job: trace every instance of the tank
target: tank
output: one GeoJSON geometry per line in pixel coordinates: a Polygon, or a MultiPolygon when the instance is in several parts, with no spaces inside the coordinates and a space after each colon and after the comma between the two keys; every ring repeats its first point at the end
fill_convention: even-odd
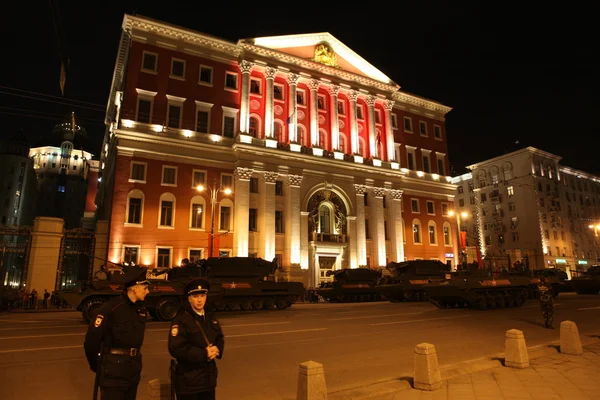
{"type": "Polygon", "coordinates": [[[600,265],[596,265],[588,268],[581,276],[573,277],[570,281],[572,286],[574,290],[577,294],[599,294],[600,290],[600,265]]]}
{"type": "MultiPolygon", "coordinates": [[[[150,314],[156,320],[171,321],[182,306],[184,285],[191,279],[197,277],[207,278],[211,285],[206,306],[217,311],[235,310],[282,309],[289,307],[304,293],[304,285],[300,282],[275,282],[274,274],[278,264],[257,258],[233,257],[231,258],[211,258],[193,263],[188,263],[180,268],[147,271],[147,278],[150,282],[148,294],[144,302],[150,314]]],[[[94,318],[102,304],[112,297],[120,295],[124,289],[121,271],[117,269],[107,274],[106,279],[92,281],[85,284],[78,290],[57,290],[58,295],[69,304],[81,312],[84,319],[88,322],[94,318]]]]}
{"type": "Polygon", "coordinates": [[[450,279],[442,282],[431,283],[422,287],[431,302],[439,308],[465,307],[481,310],[510,307],[521,307],[529,296],[530,277],[520,275],[512,275],[493,277],[485,270],[477,270],[470,273],[454,273],[450,279]]]}
{"type": "Polygon", "coordinates": [[[390,275],[382,279],[379,291],[384,298],[392,302],[405,301],[427,301],[427,296],[422,287],[433,282],[441,282],[450,277],[447,265],[437,260],[413,260],[399,263],[395,262],[390,263],[385,267],[390,273],[390,275]]]}
{"type": "Polygon", "coordinates": [[[324,284],[319,288],[315,292],[326,300],[332,302],[354,302],[377,301],[382,300],[377,288],[378,281],[381,276],[381,271],[368,268],[358,268],[354,269],[343,269],[335,271],[328,271],[328,276],[333,275],[333,282],[324,284]]]}

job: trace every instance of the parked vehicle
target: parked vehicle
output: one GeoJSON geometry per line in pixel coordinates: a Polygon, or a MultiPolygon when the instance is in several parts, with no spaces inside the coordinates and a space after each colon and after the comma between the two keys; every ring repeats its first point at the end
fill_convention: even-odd
{"type": "Polygon", "coordinates": [[[427,296],[422,287],[433,282],[440,282],[445,280],[450,277],[447,265],[437,260],[413,260],[404,262],[390,262],[386,267],[391,275],[382,279],[380,283],[379,290],[382,296],[386,299],[393,302],[404,301],[427,301],[427,296]]]}
{"type": "Polygon", "coordinates": [[[600,265],[595,265],[588,268],[581,276],[571,278],[571,284],[577,294],[599,294],[600,290],[600,265]]]}
{"type": "Polygon", "coordinates": [[[381,300],[381,296],[378,290],[377,284],[381,276],[381,271],[365,268],[358,268],[356,269],[344,269],[328,272],[328,276],[334,275],[333,282],[323,284],[315,292],[328,301],[333,302],[353,302],[376,301],[381,300]]]}

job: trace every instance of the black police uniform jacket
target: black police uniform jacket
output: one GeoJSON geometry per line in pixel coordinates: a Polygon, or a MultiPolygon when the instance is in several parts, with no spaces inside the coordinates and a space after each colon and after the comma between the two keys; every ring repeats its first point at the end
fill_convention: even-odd
{"type": "Polygon", "coordinates": [[[219,323],[213,314],[205,310],[204,319],[190,308],[188,304],[178,314],[172,322],[169,334],[168,346],[170,354],[178,361],[175,374],[175,386],[177,393],[182,395],[210,391],[216,387],[218,371],[215,360],[208,361],[206,347],[208,346],[198,324],[202,327],[210,344],[216,346],[219,350],[219,359],[223,357],[224,347],[224,336],[219,323]]]}
{"type": "Polygon", "coordinates": [[[86,334],[84,345],[86,357],[92,371],[100,374],[100,386],[128,386],[139,383],[142,366],[142,358],[140,352],[144,337],[147,311],[142,302],[133,303],[125,292],[122,295],[109,300],[102,305],[95,320],[91,321],[86,334]],[[136,349],[128,354],[110,354],[111,349],[129,350],[136,349]],[[98,355],[102,351],[101,369],[97,372],[98,360],[98,355]]]}

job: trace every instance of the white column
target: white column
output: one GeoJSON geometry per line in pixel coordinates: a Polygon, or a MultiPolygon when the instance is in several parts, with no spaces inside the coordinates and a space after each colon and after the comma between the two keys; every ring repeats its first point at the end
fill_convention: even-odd
{"type": "Polygon", "coordinates": [[[297,83],[299,76],[293,73],[289,73],[287,79],[289,90],[289,107],[288,114],[286,118],[289,117],[290,121],[288,125],[288,129],[289,141],[292,143],[297,143],[297,96],[296,91],[297,87],[297,83]]]}
{"type": "Polygon", "coordinates": [[[347,96],[350,102],[349,113],[351,141],[351,154],[359,154],[358,128],[357,115],[357,107],[358,91],[352,89],[347,96]]]}
{"type": "Polygon", "coordinates": [[[366,266],[366,240],[365,223],[365,219],[364,196],[367,190],[367,186],[355,184],[356,202],[356,232],[357,248],[358,260],[359,266],[366,266]]]}
{"type": "Polygon", "coordinates": [[[377,267],[386,267],[386,260],[385,221],[384,217],[383,198],[385,195],[385,189],[375,187],[371,190],[374,198],[372,207],[374,220],[372,225],[374,229],[372,237],[372,250],[374,266],[377,267]]]}
{"type": "Polygon", "coordinates": [[[318,124],[318,95],[319,81],[316,79],[311,79],[309,86],[311,98],[310,117],[310,127],[311,143],[312,147],[316,147],[323,148],[323,144],[319,143],[319,137],[320,139],[318,124]]]}
{"type": "Polygon", "coordinates": [[[333,150],[339,150],[339,128],[338,105],[338,95],[340,87],[336,85],[331,85],[328,89],[330,94],[331,104],[331,128],[332,146],[333,150]]]}
{"type": "Polygon", "coordinates": [[[263,186],[260,192],[260,214],[262,214],[260,229],[262,238],[263,238],[264,248],[262,256],[263,259],[271,261],[275,256],[275,212],[276,208],[275,193],[275,184],[278,176],[278,172],[263,171],[262,175],[263,179],[263,186]]]}
{"type": "Polygon", "coordinates": [[[234,256],[241,257],[248,257],[249,227],[249,183],[253,170],[249,168],[241,168],[239,167],[234,170],[235,183],[234,200],[234,215],[235,219],[234,226],[233,239],[234,256]]]}
{"type": "Polygon", "coordinates": [[[249,130],[249,95],[250,79],[250,75],[253,65],[253,63],[243,60],[239,65],[240,69],[242,73],[242,85],[240,113],[240,131],[244,133],[248,134],[249,130]]]}
{"type": "Polygon", "coordinates": [[[308,235],[308,217],[310,213],[306,211],[300,211],[300,231],[301,253],[301,259],[300,263],[302,269],[309,269],[309,249],[310,247],[308,235]]]}
{"type": "Polygon", "coordinates": [[[359,267],[357,252],[357,237],[356,220],[357,220],[356,216],[348,216],[347,219],[348,226],[349,246],[349,250],[350,268],[354,269],[359,267]]]}
{"type": "Polygon", "coordinates": [[[265,138],[273,138],[274,122],[273,113],[274,91],[274,79],[276,74],[276,70],[268,66],[265,70],[264,74],[266,81],[265,113],[265,138]]]}
{"type": "Polygon", "coordinates": [[[401,262],[404,260],[404,231],[402,221],[402,190],[397,190],[393,189],[389,191],[392,199],[391,206],[391,216],[392,224],[390,227],[390,235],[391,251],[392,255],[395,259],[392,261],[401,262]]]}
{"type": "Polygon", "coordinates": [[[287,180],[289,192],[286,194],[287,212],[286,220],[287,218],[290,222],[290,231],[286,232],[288,252],[290,259],[290,264],[301,264],[301,231],[300,188],[303,177],[298,175],[288,175],[288,180],[287,180]]]}
{"type": "Polygon", "coordinates": [[[378,153],[378,149],[376,141],[376,136],[375,113],[374,107],[375,101],[375,97],[371,95],[368,95],[366,101],[368,108],[368,126],[369,140],[370,158],[377,158],[381,159],[381,157],[378,153]]]}
{"type": "Polygon", "coordinates": [[[394,139],[392,123],[392,112],[394,101],[392,100],[386,100],[384,103],[385,116],[386,122],[386,133],[387,155],[387,161],[391,162],[396,161],[396,155],[394,145],[394,139]]]}

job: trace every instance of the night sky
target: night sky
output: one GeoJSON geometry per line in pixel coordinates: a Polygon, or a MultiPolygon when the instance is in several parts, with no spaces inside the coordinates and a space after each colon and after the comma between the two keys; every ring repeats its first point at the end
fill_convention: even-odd
{"type": "Polygon", "coordinates": [[[22,128],[33,145],[42,144],[56,122],[75,111],[79,123],[87,129],[89,136],[88,151],[98,154],[104,132],[103,119],[115,61],[123,13],[136,13],[233,41],[242,38],[328,31],[400,85],[404,91],[437,101],[453,108],[446,121],[452,175],[465,172],[464,166],[526,146],[533,146],[563,157],[562,164],[600,175],[598,118],[600,109],[600,65],[596,59],[598,51],[597,10],[581,8],[570,12],[565,2],[560,8],[528,10],[497,2],[502,9],[467,9],[445,6],[397,7],[393,10],[384,7],[384,1],[360,8],[350,7],[320,8],[305,2],[291,3],[291,8],[258,7],[262,2],[245,2],[246,7],[229,3],[227,8],[207,8],[208,2],[194,2],[192,7],[176,1],[151,3],[139,1],[97,2],[105,8],[89,6],[80,1],[56,1],[60,21],[56,30],[50,1],[44,0],[5,8],[2,28],[4,32],[0,99],[1,137],[8,137],[22,128]],[[66,97],[62,97],[59,86],[60,56],[57,36],[62,37],[69,60],[66,97]]]}

